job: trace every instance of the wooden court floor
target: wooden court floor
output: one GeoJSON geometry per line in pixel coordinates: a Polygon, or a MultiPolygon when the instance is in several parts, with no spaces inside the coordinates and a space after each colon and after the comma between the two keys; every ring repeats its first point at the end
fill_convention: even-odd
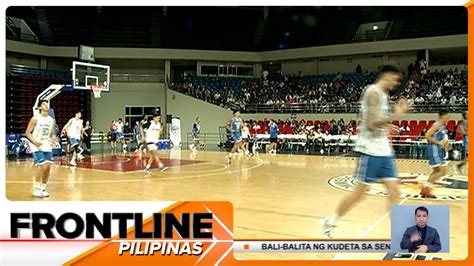
{"type": "MultiPolygon", "coordinates": [[[[145,159],[131,154],[102,154],[89,157],[75,168],[67,167],[67,158],[57,161],[52,167],[48,190],[52,196],[46,199],[34,199],[31,195],[33,165],[31,160],[21,161],[6,161],[6,181],[7,199],[17,201],[148,201],[159,200],[230,201],[234,207],[234,234],[236,239],[292,239],[323,238],[319,219],[332,214],[341,197],[347,196],[357,160],[349,157],[331,157],[296,155],[273,155],[261,154],[250,158],[237,156],[229,166],[223,152],[203,152],[193,155],[188,151],[170,151],[159,154],[170,167],[166,172],[160,173],[155,169],[152,176],[146,176],[142,170],[145,159]]],[[[420,185],[407,183],[401,185],[403,195],[401,202],[408,205],[450,205],[450,254],[438,254],[443,258],[464,259],[467,255],[467,220],[468,216],[467,189],[451,189],[439,186],[434,193],[445,196],[440,200],[431,200],[416,198],[420,185]]],[[[390,238],[390,219],[382,187],[377,187],[338,223],[334,238],[390,238]]],[[[235,257],[241,259],[371,259],[378,260],[383,257],[383,253],[369,254],[250,254],[234,253],[235,257]]],[[[431,171],[426,161],[408,160],[396,160],[400,174],[423,181],[431,171]]],[[[456,179],[467,181],[467,176],[455,176],[456,179]]]]}

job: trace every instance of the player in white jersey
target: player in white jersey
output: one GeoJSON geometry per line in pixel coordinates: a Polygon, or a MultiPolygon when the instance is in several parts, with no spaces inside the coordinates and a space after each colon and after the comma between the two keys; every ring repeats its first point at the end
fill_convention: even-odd
{"type": "Polygon", "coordinates": [[[122,145],[122,149],[125,154],[127,146],[125,143],[125,140],[123,130],[124,126],[123,122],[121,118],[118,118],[117,122],[115,122],[115,124],[117,128],[116,132],[117,142],[121,143],[122,145]]]}
{"type": "Polygon", "coordinates": [[[367,87],[361,97],[361,114],[362,118],[359,137],[355,149],[360,155],[356,175],[359,182],[355,191],[343,199],[339,204],[333,216],[322,219],[323,232],[326,237],[332,237],[333,230],[336,226],[337,219],[346,214],[353,205],[361,199],[369,185],[373,183],[380,182],[384,184],[390,194],[389,200],[389,204],[394,204],[398,203],[399,193],[398,183],[399,179],[396,172],[394,158],[394,153],[388,138],[389,132],[392,127],[390,124],[393,119],[397,119],[409,109],[410,105],[407,101],[403,100],[396,103],[393,108],[393,113],[390,113],[389,98],[389,92],[395,89],[400,84],[402,69],[396,62],[388,62],[381,66],[379,76],[375,83],[367,87]]]}
{"type": "Polygon", "coordinates": [[[151,170],[152,162],[156,161],[161,172],[165,171],[168,167],[163,164],[159,158],[159,155],[157,149],[157,144],[163,131],[163,129],[160,120],[160,114],[156,112],[153,115],[153,119],[148,123],[146,128],[140,127],[142,136],[145,136],[145,139],[149,156],[148,162],[144,171],[149,175],[152,174],[151,170]]]}
{"type": "Polygon", "coordinates": [[[250,132],[249,130],[248,123],[246,122],[243,123],[242,134],[242,142],[243,140],[242,148],[244,151],[245,155],[249,156],[250,155],[249,148],[250,136],[250,132]]]}
{"type": "Polygon", "coordinates": [[[56,141],[56,137],[54,134],[55,124],[55,120],[48,115],[49,105],[48,100],[41,100],[38,105],[39,114],[31,118],[25,133],[26,138],[31,142],[30,148],[33,154],[35,166],[37,167],[34,179],[33,189],[32,193],[34,197],[49,197],[49,194],[46,189],[50,174],[50,166],[53,162],[51,141],[56,141]]]}
{"type": "Polygon", "coordinates": [[[67,132],[70,142],[70,146],[73,151],[73,155],[71,160],[70,163],[71,166],[77,166],[76,162],[76,158],[80,160],[84,159],[84,156],[82,156],[80,147],[80,143],[84,133],[83,124],[83,120],[81,119],[82,115],[80,111],[76,112],[75,117],[71,118],[68,122],[63,128],[63,132],[67,132]]]}

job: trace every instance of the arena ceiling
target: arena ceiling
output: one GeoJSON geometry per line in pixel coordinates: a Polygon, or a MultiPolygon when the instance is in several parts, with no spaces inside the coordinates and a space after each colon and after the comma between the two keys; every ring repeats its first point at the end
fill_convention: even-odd
{"type": "MultiPolygon", "coordinates": [[[[37,7],[8,7],[6,16],[23,19],[37,38],[35,41],[45,45],[74,46],[82,44],[98,47],[143,47],[247,51],[262,51],[326,45],[354,42],[357,30],[361,24],[382,21],[389,21],[389,28],[382,34],[384,39],[399,39],[460,34],[467,34],[467,10],[463,7],[270,7],[266,8],[262,7],[37,7]]],[[[27,36],[17,36],[7,25],[7,39],[28,39],[27,36]]]]}

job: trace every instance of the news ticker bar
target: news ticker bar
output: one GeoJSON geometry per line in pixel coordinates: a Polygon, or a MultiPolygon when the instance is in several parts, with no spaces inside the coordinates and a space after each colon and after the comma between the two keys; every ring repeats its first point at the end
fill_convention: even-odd
{"type": "Polygon", "coordinates": [[[390,240],[300,240],[296,241],[280,240],[234,240],[234,252],[245,253],[365,253],[384,253],[390,251],[390,240]]]}
{"type": "MultiPolygon", "coordinates": [[[[108,240],[111,242],[120,243],[119,253],[130,252],[131,255],[139,255],[148,254],[152,255],[158,251],[167,254],[173,251],[182,255],[182,251],[193,249],[202,250],[203,243],[210,243],[214,244],[225,243],[232,243],[233,248],[235,253],[385,253],[390,252],[390,240],[330,240],[251,240],[212,240],[190,239],[173,240],[153,239],[145,240],[125,239],[108,240]],[[172,250],[182,250],[176,252],[172,250]]],[[[60,241],[65,242],[79,242],[77,241],[89,242],[102,241],[100,240],[5,240],[0,242],[56,242],[60,241]]]]}

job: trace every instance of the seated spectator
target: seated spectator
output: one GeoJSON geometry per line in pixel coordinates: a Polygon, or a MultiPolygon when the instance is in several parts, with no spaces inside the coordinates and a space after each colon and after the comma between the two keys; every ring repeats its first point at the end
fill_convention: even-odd
{"type": "Polygon", "coordinates": [[[409,126],[405,124],[406,125],[404,125],[401,127],[399,129],[400,134],[403,134],[405,132],[411,132],[410,128],[409,126]]]}
{"type": "MultiPolygon", "coordinates": [[[[269,73],[264,75],[267,71],[262,73],[262,88],[256,80],[243,79],[239,82],[230,82],[225,78],[186,77],[183,83],[171,83],[170,88],[177,91],[182,92],[197,98],[228,108],[236,105],[244,109],[256,111],[256,104],[267,105],[272,108],[261,108],[270,112],[281,112],[295,109],[299,112],[316,112],[320,113],[337,112],[357,112],[357,104],[366,84],[372,83],[378,73],[365,71],[363,77],[358,65],[356,73],[343,74],[338,73],[328,77],[327,75],[317,76],[285,75],[280,71],[272,78],[269,73]],[[305,108],[296,105],[310,105],[305,108]],[[216,84],[221,87],[215,88],[216,84]]],[[[467,104],[467,71],[458,69],[446,71],[427,71],[426,66],[426,61],[421,59],[414,68],[412,63],[409,69],[409,75],[405,87],[401,89],[400,97],[404,97],[417,104],[423,104],[427,102],[433,102],[439,105],[447,105],[454,106],[467,104]]],[[[394,101],[399,97],[393,97],[394,101]]]]}

